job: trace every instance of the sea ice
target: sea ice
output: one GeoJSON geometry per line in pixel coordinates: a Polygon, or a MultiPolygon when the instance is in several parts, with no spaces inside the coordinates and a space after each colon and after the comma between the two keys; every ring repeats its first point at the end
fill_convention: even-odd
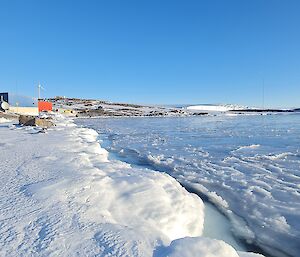
{"type": "Polygon", "coordinates": [[[129,163],[168,173],[179,181],[184,186],[206,197],[211,202],[215,204],[221,212],[229,218],[236,236],[241,238],[251,244],[257,245],[272,256],[298,256],[300,249],[300,204],[299,200],[300,192],[300,147],[300,115],[294,114],[263,115],[229,116],[225,115],[201,117],[177,118],[106,119],[78,120],[77,123],[93,128],[100,132],[107,149],[117,155],[118,158],[129,163]]]}

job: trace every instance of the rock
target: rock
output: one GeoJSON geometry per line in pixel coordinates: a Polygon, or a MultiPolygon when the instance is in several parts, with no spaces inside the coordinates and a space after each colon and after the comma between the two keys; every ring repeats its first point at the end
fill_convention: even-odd
{"type": "Polygon", "coordinates": [[[35,126],[35,116],[25,115],[20,115],[19,118],[19,123],[20,125],[29,126],[35,126]]]}
{"type": "Polygon", "coordinates": [[[35,118],[35,125],[43,128],[48,128],[54,125],[54,123],[49,119],[35,118]]]}
{"type": "Polygon", "coordinates": [[[209,113],[202,112],[197,112],[192,114],[195,116],[209,115],[207,114],[209,113]]]}
{"type": "Polygon", "coordinates": [[[41,118],[33,116],[27,115],[20,115],[19,118],[19,123],[20,125],[29,126],[38,126],[44,128],[48,128],[54,125],[54,123],[49,119],[45,118],[41,118]]]}

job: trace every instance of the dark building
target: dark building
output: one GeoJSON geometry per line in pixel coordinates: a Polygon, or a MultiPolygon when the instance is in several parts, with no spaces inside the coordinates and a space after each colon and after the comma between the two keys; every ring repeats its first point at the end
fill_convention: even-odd
{"type": "Polygon", "coordinates": [[[0,101],[3,102],[4,101],[8,103],[8,93],[0,93],[0,101]]]}

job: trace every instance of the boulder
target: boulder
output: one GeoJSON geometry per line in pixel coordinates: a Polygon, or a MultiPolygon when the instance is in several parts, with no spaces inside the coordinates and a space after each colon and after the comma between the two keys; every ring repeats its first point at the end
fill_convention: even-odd
{"type": "Polygon", "coordinates": [[[45,118],[41,118],[33,116],[27,115],[20,115],[19,118],[19,123],[20,125],[29,126],[38,126],[44,128],[48,128],[54,125],[54,123],[50,120],[52,119],[45,118]]]}

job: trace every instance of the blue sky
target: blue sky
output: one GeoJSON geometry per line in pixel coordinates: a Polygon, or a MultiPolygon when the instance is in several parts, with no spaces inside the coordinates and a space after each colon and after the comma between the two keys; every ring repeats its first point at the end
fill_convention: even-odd
{"type": "Polygon", "coordinates": [[[7,91],[27,95],[37,95],[36,85],[40,81],[46,89],[44,95],[48,97],[59,95],[75,97],[93,98],[124,102],[169,104],[176,103],[232,103],[262,106],[263,84],[265,89],[265,104],[270,107],[291,106],[300,106],[300,1],[269,0],[193,0],[148,0],[71,1],[53,0],[27,1],[0,0],[0,91],[7,91]]]}

